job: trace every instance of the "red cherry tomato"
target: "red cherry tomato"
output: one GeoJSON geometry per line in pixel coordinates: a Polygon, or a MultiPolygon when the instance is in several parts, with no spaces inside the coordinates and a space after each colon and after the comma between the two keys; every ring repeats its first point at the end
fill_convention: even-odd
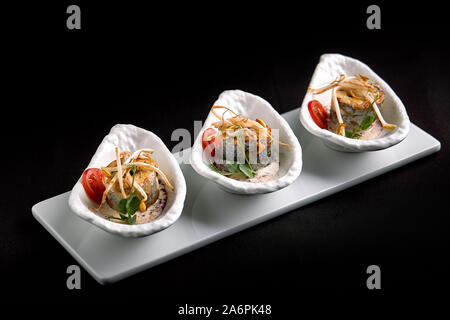
{"type": "Polygon", "coordinates": [[[308,103],[308,109],[313,120],[319,127],[323,129],[327,129],[328,127],[327,123],[328,115],[326,110],[325,110],[320,102],[316,100],[313,100],[308,103]]]}
{"type": "Polygon", "coordinates": [[[216,156],[215,155],[215,148],[219,147],[220,145],[220,138],[218,137],[210,137],[216,134],[217,132],[216,130],[212,128],[208,128],[203,132],[202,139],[202,146],[206,155],[212,157],[216,156]]]}
{"type": "Polygon", "coordinates": [[[104,180],[104,176],[102,170],[97,168],[90,168],[83,173],[81,181],[85,191],[89,198],[95,202],[99,204],[101,203],[102,197],[105,190],[104,180]]]}

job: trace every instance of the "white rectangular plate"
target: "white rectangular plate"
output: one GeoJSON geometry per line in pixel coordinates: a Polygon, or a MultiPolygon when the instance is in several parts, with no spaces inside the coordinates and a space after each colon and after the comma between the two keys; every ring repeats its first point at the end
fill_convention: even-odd
{"type": "Polygon", "coordinates": [[[299,122],[299,108],[283,114],[299,140],[303,150],[303,170],[297,181],[288,187],[273,193],[256,195],[238,195],[225,192],[214,183],[206,180],[193,171],[190,165],[182,164],[181,167],[187,183],[187,195],[183,212],[178,221],[167,229],[147,237],[134,239],[112,235],[84,221],[71,212],[68,206],[69,192],[60,195],[41,202],[33,206],[32,211],[33,215],[96,280],[103,284],[112,283],[191,251],[232,234],[372,178],[440,150],[440,142],[413,124],[407,138],[399,144],[385,150],[361,153],[344,153],[331,150],[304,129],[299,122]],[[335,168],[339,162],[339,171],[335,168]]]}

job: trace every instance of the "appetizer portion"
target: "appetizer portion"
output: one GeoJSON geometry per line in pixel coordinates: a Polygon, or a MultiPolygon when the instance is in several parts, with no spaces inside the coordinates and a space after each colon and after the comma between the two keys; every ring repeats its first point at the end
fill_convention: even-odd
{"type": "Polygon", "coordinates": [[[362,75],[348,77],[342,73],[336,80],[319,88],[308,88],[312,93],[318,95],[331,90],[330,112],[328,112],[319,101],[313,100],[308,103],[308,109],[312,119],[320,128],[328,130],[337,134],[348,138],[365,140],[378,138],[383,132],[383,129],[391,130],[397,127],[396,125],[387,123],[384,119],[378,107],[384,102],[385,94],[377,83],[372,83],[369,78],[362,75]]]}
{"type": "Polygon", "coordinates": [[[281,142],[274,138],[274,132],[263,120],[258,118],[254,120],[249,119],[242,115],[236,113],[229,108],[224,106],[212,106],[211,111],[219,121],[212,123],[212,127],[208,128],[203,132],[202,139],[202,146],[204,151],[204,155],[211,169],[216,172],[229,178],[241,181],[257,183],[267,181],[271,179],[277,174],[279,167],[278,145],[289,146],[289,145],[281,142]],[[226,112],[229,112],[235,116],[225,118],[226,112]],[[225,109],[222,114],[218,114],[218,109],[225,109]]]}
{"type": "Polygon", "coordinates": [[[146,223],[152,221],[161,215],[167,202],[167,185],[173,192],[174,188],[170,183],[165,175],[158,167],[158,163],[149,156],[155,151],[152,149],[141,149],[132,153],[127,151],[120,152],[117,146],[115,150],[116,159],[112,161],[104,167],[98,168],[90,168],[85,171],[82,177],[82,184],[87,196],[100,206],[95,210],[100,212],[103,217],[112,221],[129,224],[137,224],[146,223]]]}

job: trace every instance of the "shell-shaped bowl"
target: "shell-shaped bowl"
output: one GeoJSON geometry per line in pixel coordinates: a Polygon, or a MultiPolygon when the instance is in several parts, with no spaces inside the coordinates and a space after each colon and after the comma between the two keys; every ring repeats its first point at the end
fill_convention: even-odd
{"type": "Polygon", "coordinates": [[[279,140],[290,145],[291,147],[280,146],[279,151],[280,156],[279,161],[280,167],[276,175],[270,180],[263,182],[248,182],[231,179],[213,171],[203,159],[202,136],[203,132],[218,120],[210,111],[199,134],[195,140],[191,151],[190,162],[195,171],[206,178],[212,180],[228,192],[242,194],[253,194],[274,192],[291,184],[297,179],[301,172],[302,166],[302,152],[300,144],[289,125],[271,105],[265,100],[258,96],[239,90],[229,90],[221,93],[214,105],[226,106],[235,112],[251,119],[261,118],[273,129],[279,129],[279,140]]]}
{"type": "Polygon", "coordinates": [[[310,88],[318,87],[337,78],[341,74],[345,74],[349,76],[361,74],[367,77],[373,82],[377,82],[385,93],[385,101],[380,107],[380,111],[387,122],[397,125],[397,128],[390,130],[383,129],[383,133],[380,137],[369,140],[361,140],[344,137],[324,129],[318,127],[311,117],[307,106],[309,101],[314,99],[320,101],[325,106],[329,106],[331,99],[331,90],[316,96],[308,90],[304,98],[300,111],[300,120],[302,124],[309,132],[318,137],[329,147],[338,151],[351,152],[359,152],[381,150],[392,146],[402,141],[408,135],[410,127],[410,122],[405,107],[402,102],[388,84],[366,65],[358,60],[338,54],[324,54],[316,67],[309,85],[310,88]]]}
{"type": "Polygon", "coordinates": [[[93,209],[99,206],[88,198],[81,183],[81,177],[76,183],[71,192],[69,199],[69,206],[73,212],[81,218],[108,232],[126,237],[143,237],[162,230],[168,227],[176,221],[181,214],[183,208],[186,195],[186,183],[183,174],[177,161],[173,155],[158,136],[151,132],[135,126],[131,125],[118,124],[113,127],[110,132],[102,141],[92,158],[87,168],[91,168],[105,166],[110,162],[115,159],[115,153],[114,151],[116,146],[123,151],[133,151],[144,148],[151,148],[156,151],[151,155],[158,163],[159,168],[164,172],[169,180],[174,185],[175,191],[166,188],[168,196],[167,203],[161,216],[154,220],[148,223],[132,225],[123,224],[107,220],[93,211],[93,209]]]}

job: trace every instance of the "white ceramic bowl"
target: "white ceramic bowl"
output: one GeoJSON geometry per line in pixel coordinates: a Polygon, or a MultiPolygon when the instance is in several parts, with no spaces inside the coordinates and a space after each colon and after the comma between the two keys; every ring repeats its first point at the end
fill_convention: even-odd
{"type": "Polygon", "coordinates": [[[377,82],[385,93],[385,102],[380,106],[380,110],[385,120],[389,123],[396,124],[397,128],[390,130],[383,129],[383,133],[379,138],[368,140],[361,140],[344,137],[324,129],[318,127],[311,117],[307,106],[309,102],[314,99],[318,100],[325,106],[329,106],[331,102],[331,90],[319,95],[315,95],[308,90],[304,98],[300,111],[300,120],[302,124],[309,132],[318,137],[329,147],[338,151],[353,152],[373,151],[388,148],[402,141],[408,135],[410,127],[410,122],[405,108],[402,102],[389,85],[365,64],[355,59],[338,54],[323,54],[314,72],[311,80],[309,86],[313,88],[318,87],[335,79],[341,74],[349,76],[356,74],[361,74],[368,77],[372,82],[377,82]]]}
{"type": "Polygon", "coordinates": [[[258,183],[238,181],[224,176],[213,171],[203,159],[203,150],[201,141],[204,130],[210,127],[212,123],[219,120],[210,112],[200,132],[195,141],[191,151],[190,162],[195,171],[206,178],[215,182],[227,191],[240,194],[252,194],[272,192],[283,188],[293,183],[299,177],[302,167],[302,152],[301,147],[296,137],[288,124],[272,106],[265,100],[258,96],[239,90],[229,90],[221,93],[214,105],[226,106],[235,112],[251,119],[261,118],[273,129],[279,129],[279,140],[289,144],[293,147],[288,147],[280,146],[280,168],[276,176],[268,181],[258,183]]]}
{"type": "Polygon", "coordinates": [[[179,217],[182,211],[186,195],[186,183],[178,162],[159,137],[151,132],[132,125],[128,125],[118,124],[113,127],[108,135],[104,138],[91,160],[87,168],[98,168],[106,165],[116,158],[114,152],[116,145],[122,151],[133,151],[144,148],[151,148],[156,151],[151,155],[158,163],[159,167],[165,174],[174,187],[174,191],[167,188],[168,197],[166,206],[162,215],[153,221],[145,224],[128,225],[110,221],[93,212],[92,209],[99,206],[88,198],[81,183],[81,178],[78,180],[73,188],[69,198],[69,206],[73,212],[83,219],[108,232],[126,237],[139,237],[146,236],[164,229],[174,223],[179,217]]]}

